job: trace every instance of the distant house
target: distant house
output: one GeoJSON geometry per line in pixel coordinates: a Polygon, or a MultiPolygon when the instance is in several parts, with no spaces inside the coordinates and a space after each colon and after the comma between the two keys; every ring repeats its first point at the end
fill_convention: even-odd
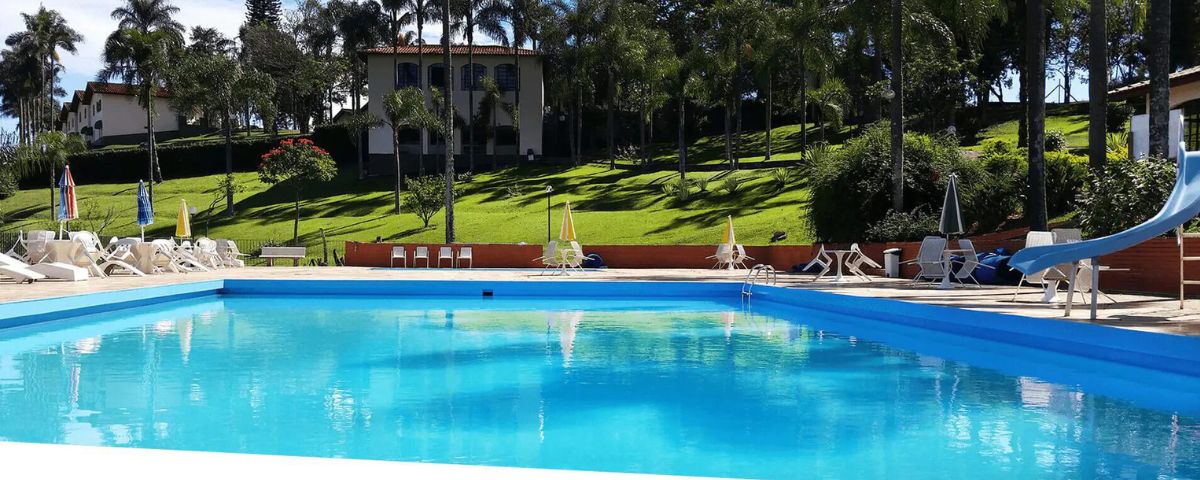
{"type": "MultiPolygon", "coordinates": [[[[1177,115],[1172,120],[1173,125],[1177,125],[1178,120],[1181,116],[1184,127],[1183,140],[1190,149],[1200,148],[1200,66],[1194,66],[1169,75],[1169,107],[1177,115]]],[[[1145,80],[1108,91],[1109,101],[1128,101],[1135,109],[1135,114],[1146,114],[1149,110],[1149,81],[1145,80]]],[[[1139,115],[1134,115],[1134,133],[1136,137],[1146,120],[1139,115]]],[[[1173,130],[1170,135],[1173,140],[1179,140],[1178,132],[1173,130]]],[[[1172,141],[1171,146],[1174,151],[1176,143],[1172,141]]],[[[1138,144],[1138,138],[1133,143],[1138,144]]]]}
{"type": "MultiPolygon", "coordinates": [[[[146,111],[139,103],[135,87],[126,84],[98,82],[88,82],[85,89],[75,91],[70,102],[63,105],[58,121],[59,127],[63,132],[78,133],[90,144],[98,146],[117,144],[137,144],[145,141],[146,127],[146,111]]],[[[173,138],[179,135],[181,125],[186,125],[186,120],[180,117],[170,103],[170,92],[164,89],[157,89],[154,99],[154,125],[157,139],[173,138]]]]}
{"type": "MultiPolygon", "coordinates": [[[[520,122],[519,139],[508,115],[501,110],[496,113],[496,135],[485,142],[481,124],[476,125],[474,149],[477,163],[485,163],[487,153],[505,156],[526,155],[529,151],[539,156],[542,152],[542,124],[544,104],[543,71],[540,56],[533,50],[519,49],[517,55],[520,67],[520,79],[518,79],[512,49],[507,47],[478,45],[474,47],[474,66],[467,67],[467,46],[452,46],[454,70],[452,77],[453,100],[460,116],[466,116],[468,111],[477,113],[484,93],[480,80],[486,76],[495,80],[503,93],[503,101],[513,103],[518,80],[520,85],[520,122]],[[469,108],[469,92],[473,87],[475,104],[469,108]]],[[[394,59],[397,71],[393,74],[393,52],[391,47],[372,48],[361,52],[367,60],[369,93],[366,105],[369,113],[384,120],[384,96],[403,87],[430,87],[441,90],[445,78],[441,45],[399,46],[394,59]],[[424,49],[425,72],[421,72],[418,63],[418,49],[424,49]]],[[[385,125],[371,129],[368,140],[369,170],[372,174],[393,174],[395,169],[391,128],[385,125]]],[[[409,155],[423,154],[434,156],[444,155],[445,142],[437,136],[413,130],[401,133],[401,153],[409,155]]],[[[463,155],[468,137],[464,122],[456,121],[455,154],[463,155]]],[[[427,169],[434,164],[426,162],[427,169]]]]}

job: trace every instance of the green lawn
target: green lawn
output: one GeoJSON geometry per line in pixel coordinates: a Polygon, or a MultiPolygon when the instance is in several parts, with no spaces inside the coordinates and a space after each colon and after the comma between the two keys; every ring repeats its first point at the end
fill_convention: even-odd
{"type": "MultiPolygon", "coordinates": [[[[1058,130],[1065,134],[1068,144],[1068,148],[1073,151],[1086,151],[1088,144],[1088,116],[1084,114],[1046,116],[1046,132],[1058,130]]],[[[1017,144],[1018,120],[1011,120],[993,125],[980,131],[980,141],[991,138],[998,138],[1017,144]]]]}
{"type": "MultiPolygon", "coordinates": [[[[576,226],[581,242],[595,244],[713,244],[721,238],[724,215],[734,215],[740,242],[765,245],[776,230],[790,234],[784,243],[799,244],[810,240],[801,212],[809,192],[801,185],[792,185],[778,192],[768,170],[738,172],[744,181],[740,190],[731,196],[720,190],[721,179],[711,181],[706,192],[697,192],[683,205],[662,193],[661,183],[675,176],[672,172],[645,173],[590,165],[570,169],[529,166],[476,176],[466,184],[456,206],[458,241],[482,243],[543,243],[546,235],[546,185],[553,185],[552,232],[557,235],[563,202],[570,200],[575,214],[576,226]]],[[[370,241],[378,237],[391,241],[440,242],[444,239],[441,211],[425,229],[413,213],[393,214],[390,177],[358,182],[349,168],[334,180],[310,191],[302,208],[301,235],[308,242],[317,241],[321,227],[330,239],[370,241]]],[[[237,173],[238,182],[248,188],[237,197],[238,215],[233,220],[214,216],[207,235],[220,238],[290,240],[293,214],[290,192],[262,184],[254,173],[237,173]]],[[[111,207],[114,220],[102,233],[105,237],[137,234],[135,184],[89,185],[80,177],[78,193],[82,218],[72,228],[96,229],[111,207]]],[[[204,235],[206,213],[219,175],[186,179],[170,180],[155,187],[156,223],[148,233],[158,236],[171,236],[181,197],[202,210],[193,220],[193,233],[204,235]]],[[[24,190],[0,203],[6,221],[2,230],[58,229],[48,210],[48,189],[24,190]]],[[[706,172],[689,175],[714,177],[726,174],[706,172]]]]}

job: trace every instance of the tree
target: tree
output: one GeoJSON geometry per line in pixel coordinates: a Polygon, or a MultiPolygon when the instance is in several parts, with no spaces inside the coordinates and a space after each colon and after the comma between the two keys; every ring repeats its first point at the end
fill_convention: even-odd
{"type": "MultiPolygon", "coordinates": [[[[480,101],[476,122],[485,126],[483,130],[485,145],[496,138],[498,127],[498,114],[501,110],[508,116],[515,129],[519,126],[519,115],[514,104],[503,100],[503,94],[497,82],[490,75],[482,78],[483,90],[483,96],[480,101]]],[[[497,162],[496,155],[493,148],[493,152],[490,156],[493,170],[497,168],[497,162]]]]}
{"type": "MultiPolygon", "coordinates": [[[[350,66],[349,75],[351,108],[352,112],[360,112],[362,92],[366,77],[364,64],[358,50],[380,43],[380,39],[386,36],[387,30],[379,4],[372,1],[359,2],[353,1],[341,4],[336,27],[342,38],[342,55],[348,58],[350,66]]],[[[358,179],[362,180],[366,176],[361,142],[356,142],[357,150],[358,179]]]]}
{"type": "Polygon", "coordinates": [[[476,30],[493,38],[501,39],[503,43],[507,43],[502,23],[505,13],[503,4],[498,0],[454,0],[451,5],[454,14],[461,23],[461,27],[467,42],[467,68],[471,70],[463,75],[463,81],[468,90],[468,103],[471,107],[466,116],[466,121],[468,168],[474,171],[475,130],[473,121],[475,104],[475,91],[482,87],[481,79],[476,76],[474,66],[474,54],[475,34],[476,30]]]}
{"type": "Polygon", "coordinates": [[[891,0],[891,47],[890,51],[891,69],[891,89],[892,95],[890,113],[892,174],[893,186],[893,210],[897,212],[905,211],[904,206],[904,105],[903,30],[903,18],[904,14],[902,0],[891,0]]]}
{"type": "Polygon", "coordinates": [[[1089,23],[1088,31],[1089,39],[1088,61],[1089,93],[1089,128],[1088,132],[1089,150],[1089,164],[1095,174],[1102,171],[1107,160],[1106,143],[1108,69],[1106,19],[1106,0],[1090,0],[1089,23]]]}
{"type": "Polygon", "coordinates": [[[163,180],[157,159],[154,129],[154,99],[166,73],[169,53],[180,47],[183,41],[183,26],[171,17],[180,10],[164,0],[127,0],[124,5],[113,10],[110,17],[118,21],[118,29],[108,37],[103,48],[102,59],[105,67],[96,75],[101,81],[119,77],[124,83],[137,87],[139,102],[146,112],[149,194],[153,201],[154,184],[163,180]]]}
{"type": "Polygon", "coordinates": [[[296,140],[288,139],[282,141],[277,147],[263,155],[259,170],[259,178],[264,183],[272,185],[280,185],[293,191],[294,197],[294,211],[293,242],[298,242],[298,225],[300,217],[300,203],[302,191],[313,184],[332,180],[337,172],[336,166],[328,152],[313,144],[310,140],[304,139],[296,140]]]}
{"type": "Polygon", "coordinates": [[[1169,155],[1170,131],[1170,105],[1169,76],[1171,72],[1170,49],[1171,0],[1149,0],[1149,9],[1147,31],[1148,66],[1150,75],[1149,124],[1149,156],[1165,158],[1169,155]]]}
{"type": "Polygon", "coordinates": [[[5,115],[18,119],[18,143],[24,145],[32,142],[34,137],[46,123],[46,110],[37,106],[45,99],[41,94],[44,85],[43,80],[45,76],[44,64],[39,58],[34,43],[19,43],[0,53],[0,107],[5,115]]]}
{"type": "Polygon", "coordinates": [[[392,142],[396,173],[396,179],[394,195],[394,206],[397,214],[401,213],[401,201],[400,192],[403,180],[400,147],[400,132],[405,129],[424,129],[434,124],[437,120],[435,114],[429,110],[426,105],[423,93],[415,87],[407,87],[400,90],[391,92],[384,98],[384,110],[386,117],[386,122],[390,125],[392,132],[392,142]]]}
{"type": "MultiPolygon", "coordinates": [[[[418,54],[418,69],[419,87],[423,95],[429,95],[429,85],[428,72],[425,67],[423,30],[425,24],[436,20],[437,7],[436,0],[404,0],[402,8],[408,11],[409,16],[416,27],[416,42],[418,54]]],[[[428,130],[423,127],[420,131],[420,156],[418,161],[420,174],[424,174],[424,156],[427,152],[428,144],[428,130]]]]}
{"type": "Polygon", "coordinates": [[[1046,201],[1045,142],[1045,42],[1045,8],[1043,0],[1026,0],[1026,50],[1027,58],[1026,69],[1028,105],[1027,115],[1028,133],[1028,203],[1025,214],[1032,230],[1048,230],[1048,223],[1046,201]]]}
{"type": "Polygon", "coordinates": [[[422,177],[408,178],[404,180],[408,190],[408,194],[405,198],[405,203],[412,212],[422,220],[424,228],[428,228],[431,219],[443,206],[442,191],[446,182],[440,174],[422,177]]]}
{"type": "Polygon", "coordinates": [[[83,37],[70,27],[58,11],[40,6],[35,14],[21,14],[26,30],[11,34],[6,39],[6,45],[13,46],[24,44],[32,49],[28,52],[36,55],[39,63],[41,95],[39,99],[40,107],[39,112],[44,110],[47,114],[43,122],[39,122],[38,131],[51,129],[52,125],[46,122],[55,117],[56,107],[54,100],[55,91],[56,65],[59,60],[58,49],[74,54],[77,50],[75,44],[83,41],[83,37]]]}
{"type": "Polygon", "coordinates": [[[451,7],[450,0],[445,0],[441,7],[441,17],[443,31],[442,38],[442,53],[444,69],[444,77],[442,93],[442,120],[439,124],[439,129],[445,141],[445,186],[444,191],[445,213],[445,240],[446,244],[453,243],[455,239],[454,218],[454,129],[454,113],[452,91],[453,68],[451,46],[451,7]]]}
{"type": "Polygon", "coordinates": [[[246,10],[246,24],[253,26],[263,24],[274,26],[279,24],[281,9],[281,0],[246,0],[245,4],[246,10]]]}
{"type": "Polygon", "coordinates": [[[838,78],[829,78],[824,80],[821,86],[812,91],[807,97],[810,104],[819,113],[818,128],[820,140],[825,142],[825,125],[830,123],[835,130],[840,129],[845,106],[849,99],[849,94],[844,83],[838,78]]]}
{"type": "Polygon", "coordinates": [[[232,55],[236,48],[235,42],[227,38],[219,31],[214,28],[209,28],[198,26],[194,26],[190,33],[191,42],[187,48],[191,52],[207,55],[232,55]]]}
{"type": "Polygon", "coordinates": [[[38,134],[32,143],[21,146],[16,151],[14,167],[17,175],[24,177],[40,173],[48,175],[49,181],[49,210],[51,219],[55,219],[55,189],[57,185],[57,172],[69,163],[69,157],[74,154],[80,153],[86,150],[86,146],[79,135],[65,133],[57,131],[47,131],[38,134]]]}

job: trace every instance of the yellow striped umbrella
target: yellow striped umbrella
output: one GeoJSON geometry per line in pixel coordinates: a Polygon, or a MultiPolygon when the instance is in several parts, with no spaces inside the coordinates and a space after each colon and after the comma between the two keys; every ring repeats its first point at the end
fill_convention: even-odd
{"type": "Polygon", "coordinates": [[[574,226],[572,213],[569,201],[565,205],[564,213],[559,239],[563,241],[576,241],[576,234],[574,226]]]}
{"type": "Polygon", "coordinates": [[[190,216],[187,205],[185,200],[181,199],[180,207],[178,212],[176,229],[175,234],[176,237],[187,238],[192,236],[190,222],[190,216]]]}
{"type": "Polygon", "coordinates": [[[733,221],[731,215],[727,217],[728,219],[722,243],[728,245],[731,252],[735,245],[735,234],[733,221]]]}

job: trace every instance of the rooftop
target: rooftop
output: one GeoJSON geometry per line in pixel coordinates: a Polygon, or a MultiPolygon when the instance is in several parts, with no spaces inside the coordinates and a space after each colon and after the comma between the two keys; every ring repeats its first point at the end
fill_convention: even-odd
{"type": "MultiPolygon", "coordinates": [[[[442,55],[442,45],[405,45],[396,47],[395,54],[408,55],[414,55],[421,53],[428,55],[442,55]]],[[[488,55],[513,56],[513,48],[497,45],[474,45],[473,50],[473,55],[488,55]]],[[[361,54],[393,54],[393,47],[377,47],[360,50],[361,54]]],[[[452,55],[465,55],[469,54],[467,45],[452,45],[451,50],[452,55]]],[[[537,51],[531,49],[519,48],[516,53],[521,56],[535,56],[539,55],[537,51]]]]}
{"type": "MultiPolygon", "coordinates": [[[[1108,92],[1110,100],[1120,100],[1141,97],[1149,93],[1149,80],[1145,80],[1114,89],[1108,92]]],[[[1169,79],[1169,83],[1171,87],[1192,83],[1200,81],[1200,65],[1198,65],[1170,74],[1169,79]]]]}

